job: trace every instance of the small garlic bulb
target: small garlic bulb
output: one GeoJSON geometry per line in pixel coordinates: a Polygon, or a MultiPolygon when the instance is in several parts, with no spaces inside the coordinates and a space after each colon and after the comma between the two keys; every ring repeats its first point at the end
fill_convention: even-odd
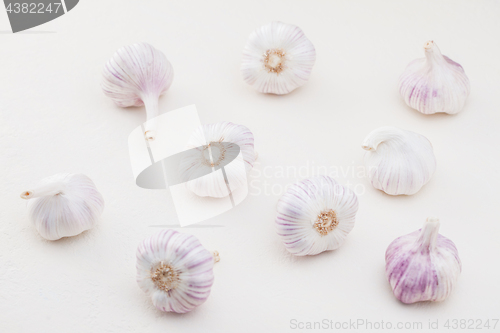
{"type": "Polygon", "coordinates": [[[255,161],[256,155],[254,148],[254,137],[251,131],[247,127],[226,121],[212,124],[201,125],[192,135],[187,145],[191,150],[186,156],[181,163],[182,175],[187,187],[198,196],[220,198],[228,196],[230,192],[242,187],[247,181],[247,175],[252,168],[255,161]],[[219,175],[211,171],[223,167],[228,180],[228,184],[218,179],[219,175]],[[233,163],[227,164],[228,159],[235,158],[240,151],[243,159],[244,167],[240,164],[233,163]],[[198,175],[206,175],[201,177],[198,175]]]}
{"type": "Polygon", "coordinates": [[[326,176],[317,176],[297,183],[289,187],[287,191],[278,202],[276,222],[275,220],[277,232],[289,252],[297,256],[314,255],[325,251],[334,250],[341,246],[348,234],[354,227],[356,213],[358,209],[358,199],[354,192],[336,182],[333,178],[326,176]]]}
{"type": "Polygon", "coordinates": [[[259,28],[251,34],[244,49],[241,70],[245,81],[256,88],[259,92],[277,94],[286,94],[301,86],[307,82],[311,73],[316,57],[315,48],[299,27],[293,25],[280,22],[273,22],[259,28]]]}
{"type": "Polygon", "coordinates": [[[21,198],[28,199],[27,206],[30,218],[38,231],[43,238],[50,240],[57,240],[63,237],[68,237],[77,235],[95,226],[104,208],[104,202],[103,198],[90,178],[82,174],[56,174],[41,181],[38,187],[22,192],[21,198]]]}
{"type": "Polygon", "coordinates": [[[403,303],[413,303],[421,301],[442,301],[449,296],[456,283],[461,270],[461,264],[455,244],[447,238],[439,234],[439,220],[435,218],[428,218],[422,229],[395,239],[388,247],[386,253],[386,273],[395,296],[403,303]]]}
{"type": "Polygon", "coordinates": [[[442,55],[436,44],[432,41],[428,41],[424,46],[425,54],[425,58],[416,59],[409,64],[399,79],[399,89],[401,94],[405,100],[406,104],[424,114],[432,114],[441,112],[451,114],[455,114],[461,111],[470,92],[470,83],[461,65],[455,62],[446,56],[442,55]]]}
{"type": "Polygon", "coordinates": [[[168,229],[160,232],[144,240],[137,249],[137,282],[139,286],[152,300],[153,304],[157,309],[167,312],[185,313],[204,303],[208,297],[214,280],[213,271],[214,262],[220,261],[217,251],[213,254],[204,248],[196,237],[168,229]]]}
{"type": "Polygon", "coordinates": [[[427,183],[435,172],[436,166],[436,161],[431,143],[422,135],[395,127],[386,126],[377,129],[371,132],[365,139],[362,146],[363,149],[367,150],[364,159],[370,181],[374,187],[391,195],[411,195],[419,191],[421,187],[427,183]]]}
{"type": "MultiPolygon", "coordinates": [[[[120,107],[140,106],[145,105],[148,120],[151,120],[158,116],[158,102],[159,96],[163,95],[169,88],[173,80],[173,67],[164,54],[147,43],[136,43],[136,44],[125,46],[117,50],[113,56],[106,64],[103,71],[103,75],[102,88],[105,94],[113,100],[120,107]]],[[[149,140],[154,140],[155,136],[156,121],[151,121],[145,124],[145,137],[149,140]]]]}

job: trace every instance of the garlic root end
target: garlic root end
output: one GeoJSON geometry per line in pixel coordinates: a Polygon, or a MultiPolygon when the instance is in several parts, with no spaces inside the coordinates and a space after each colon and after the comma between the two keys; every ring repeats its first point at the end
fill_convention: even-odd
{"type": "Polygon", "coordinates": [[[212,251],[213,259],[214,259],[214,263],[216,263],[220,261],[220,256],[218,251],[212,251]]]}

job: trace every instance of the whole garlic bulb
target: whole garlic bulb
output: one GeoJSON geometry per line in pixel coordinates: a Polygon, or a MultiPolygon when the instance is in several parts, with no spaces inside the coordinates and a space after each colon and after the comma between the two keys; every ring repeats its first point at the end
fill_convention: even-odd
{"type": "Polygon", "coordinates": [[[214,280],[213,271],[214,261],[218,261],[218,253],[212,254],[202,246],[197,238],[191,235],[182,233],[172,230],[162,230],[162,231],[142,241],[137,250],[137,282],[140,288],[151,298],[154,305],[157,309],[167,312],[185,313],[204,303],[208,297],[214,280]]]}
{"type": "MultiPolygon", "coordinates": [[[[140,106],[145,105],[148,120],[154,119],[158,114],[158,102],[159,96],[163,95],[169,88],[173,80],[173,67],[164,54],[147,43],[136,43],[136,44],[125,46],[117,50],[113,56],[106,64],[103,71],[103,75],[102,88],[105,94],[113,100],[119,107],[140,106]]],[[[155,121],[151,121],[145,124],[145,135],[148,140],[154,140],[156,123],[155,121]]]]}
{"type": "Polygon", "coordinates": [[[316,52],[314,46],[304,34],[300,28],[294,25],[277,22],[273,22],[259,28],[250,35],[243,52],[243,59],[241,67],[242,74],[245,81],[256,88],[259,92],[277,94],[286,94],[301,86],[307,82],[311,73],[316,57],[316,52]]]}
{"type": "Polygon", "coordinates": [[[297,256],[314,255],[325,251],[334,250],[341,246],[348,234],[354,227],[356,213],[358,209],[358,199],[354,192],[336,182],[333,178],[326,176],[317,176],[299,182],[289,187],[287,191],[278,202],[277,215],[275,222],[277,232],[289,252],[297,256]]]}
{"type": "Polygon", "coordinates": [[[182,177],[186,182],[186,186],[195,194],[202,197],[211,197],[218,198],[225,197],[229,194],[228,185],[230,193],[247,183],[247,175],[252,168],[255,161],[256,155],[254,148],[254,137],[252,132],[245,126],[225,121],[211,124],[202,125],[193,133],[188,143],[188,147],[193,150],[182,160],[182,177]],[[238,153],[237,148],[232,145],[235,144],[239,147],[244,165],[244,169],[237,164],[226,164],[226,160],[235,152],[238,153]],[[229,184],[217,180],[218,175],[211,171],[223,165],[229,184]],[[197,176],[204,173],[204,177],[197,176]]]}
{"type": "Polygon", "coordinates": [[[22,192],[21,198],[28,199],[27,206],[30,219],[42,237],[49,240],[57,240],[63,237],[68,237],[77,235],[95,226],[104,208],[104,202],[103,198],[90,178],[82,174],[57,174],[50,177],[44,178],[40,183],[38,187],[22,192]]]}
{"type": "Polygon", "coordinates": [[[451,114],[455,114],[461,111],[470,92],[470,83],[461,65],[455,62],[446,56],[442,55],[436,44],[432,41],[428,41],[424,46],[425,54],[425,58],[416,59],[408,65],[399,80],[399,89],[401,94],[405,100],[406,104],[424,114],[432,114],[441,112],[451,114]]]}
{"type": "Polygon", "coordinates": [[[386,252],[386,273],[395,296],[403,303],[412,303],[422,301],[442,301],[448,297],[456,283],[461,270],[461,264],[455,244],[447,238],[439,234],[439,220],[435,218],[428,218],[422,229],[398,238],[389,245],[386,252]]]}
{"type": "Polygon", "coordinates": [[[411,195],[419,191],[430,179],[434,173],[436,168],[436,161],[431,144],[427,138],[419,134],[395,127],[386,126],[377,129],[371,132],[365,139],[361,148],[367,150],[364,159],[370,181],[374,187],[391,195],[411,195]]]}

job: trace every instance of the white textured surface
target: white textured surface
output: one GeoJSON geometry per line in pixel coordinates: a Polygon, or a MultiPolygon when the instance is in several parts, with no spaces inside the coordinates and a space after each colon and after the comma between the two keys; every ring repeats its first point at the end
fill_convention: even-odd
{"type": "MultiPolygon", "coordinates": [[[[422,321],[425,328],[429,320],[464,319],[490,319],[499,318],[500,271],[498,267],[500,225],[498,219],[499,186],[500,64],[500,3],[496,1],[247,1],[84,1],[58,20],[33,30],[57,33],[0,34],[0,166],[1,204],[0,243],[0,332],[224,332],[289,331],[291,318],[301,321],[333,320],[422,321]],[[182,229],[199,237],[205,248],[219,250],[222,261],[215,266],[215,281],[209,301],[185,316],[158,312],[135,282],[135,253],[138,243],[158,229],[147,226],[176,223],[168,193],[135,187],[128,156],[127,139],[130,131],[146,119],[144,109],[119,109],[100,91],[101,68],[118,47],[143,40],[166,53],[176,72],[172,87],[160,101],[161,113],[195,103],[203,124],[226,120],[247,125],[255,135],[261,174],[250,190],[274,188],[275,194],[251,195],[235,209],[205,223],[224,227],[182,229]],[[282,177],[279,169],[297,165],[305,176],[306,166],[342,167],[348,175],[335,177],[340,183],[365,186],[355,227],[339,250],[312,257],[295,258],[287,254],[274,230],[274,217],[279,188],[295,180],[294,176],[282,177]],[[455,291],[445,303],[404,305],[394,298],[384,274],[384,250],[395,237],[417,230],[428,215],[440,216],[442,234],[456,242],[464,267],[455,291]],[[286,96],[261,95],[244,83],[239,70],[242,50],[250,32],[274,19],[299,25],[317,49],[317,59],[309,83],[286,96]],[[352,168],[362,164],[361,142],[372,129],[385,125],[399,126],[425,135],[434,145],[438,166],[434,177],[416,196],[390,197],[370,187],[367,179],[352,176],[352,168]],[[98,227],[75,238],[54,242],[44,241],[29,224],[24,201],[19,198],[20,192],[41,178],[60,172],[83,172],[93,179],[105,198],[106,207],[98,227]],[[463,66],[471,82],[471,94],[463,112],[455,116],[439,115],[425,116],[408,108],[397,92],[397,79],[410,60],[423,56],[422,44],[434,38],[443,53],[463,66]]],[[[5,12],[0,9],[0,31],[10,30],[5,12]]]]}

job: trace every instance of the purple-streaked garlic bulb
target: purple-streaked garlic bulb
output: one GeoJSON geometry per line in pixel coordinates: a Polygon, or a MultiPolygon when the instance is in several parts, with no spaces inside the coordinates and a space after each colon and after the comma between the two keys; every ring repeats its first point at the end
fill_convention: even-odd
{"type": "Polygon", "coordinates": [[[206,301],[209,296],[214,279],[213,270],[214,263],[219,261],[218,252],[212,253],[205,249],[195,236],[168,229],[160,232],[142,241],[137,249],[137,282],[139,286],[150,298],[157,309],[167,312],[185,313],[192,310],[206,301]]]}
{"type": "Polygon", "coordinates": [[[140,106],[145,105],[148,121],[145,125],[145,137],[149,140],[154,140],[155,136],[156,123],[153,119],[158,115],[158,98],[168,90],[173,80],[173,68],[171,64],[163,53],[147,43],[136,43],[136,44],[125,46],[117,50],[110,60],[106,63],[103,72],[102,88],[105,94],[113,100],[120,107],[140,106]]]}
{"type": "Polygon", "coordinates": [[[37,187],[21,192],[21,198],[27,199],[27,207],[30,219],[41,236],[48,240],[57,240],[63,237],[68,237],[77,235],[95,226],[104,208],[104,202],[103,198],[90,178],[82,174],[57,174],[41,180],[37,187]]]}
{"type": "Polygon", "coordinates": [[[316,57],[316,52],[314,46],[304,34],[302,30],[297,26],[280,22],[273,22],[257,29],[250,35],[243,52],[243,58],[241,69],[244,81],[253,86],[260,92],[282,95],[290,92],[306,83],[310,76],[316,57]]]}
{"type": "Polygon", "coordinates": [[[275,223],[277,232],[289,252],[298,256],[315,255],[325,251],[334,250],[341,246],[348,234],[353,229],[355,222],[355,216],[358,209],[358,199],[353,191],[337,183],[333,178],[326,176],[317,176],[299,182],[289,187],[287,191],[281,198],[278,203],[275,223]]]}
{"type": "Polygon", "coordinates": [[[245,126],[225,121],[201,126],[193,133],[187,145],[190,149],[181,162],[181,176],[189,190],[199,196],[204,197],[222,198],[228,196],[232,192],[247,184],[247,175],[253,167],[256,157],[256,153],[254,149],[254,137],[252,132],[245,126]],[[219,170],[223,166],[224,174],[219,170]],[[240,159],[235,158],[240,154],[240,159]]]}
{"type": "Polygon", "coordinates": [[[439,234],[439,220],[435,218],[428,218],[422,229],[395,239],[388,247],[386,253],[386,274],[395,296],[403,303],[413,303],[421,301],[442,301],[448,297],[455,286],[461,271],[461,264],[455,244],[447,238],[439,234]]]}
{"type": "Polygon", "coordinates": [[[430,180],[436,169],[436,159],[434,155],[432,145],[428,139],[422,135],[395,127],[385,126],[372,131],[365,139],[361,147],[367,151],[365,154],[364,160],[369,178],[374,187],[391,195],[411,195],[417,192],[430,180]]]}
{"type": "Polygon", "coordinates": [[[470,83],[461,65],[455,62],[446,56],[442,55],[436,44],[432,41],[428,41],[424,46],[425,58],[420,58],[415,60],[409,64],[399,79],[399,90],[407,105],[416,110],[424,114],[444,113],[455,114],[462,110],[469,95],[470,91],[470,83]]]}

